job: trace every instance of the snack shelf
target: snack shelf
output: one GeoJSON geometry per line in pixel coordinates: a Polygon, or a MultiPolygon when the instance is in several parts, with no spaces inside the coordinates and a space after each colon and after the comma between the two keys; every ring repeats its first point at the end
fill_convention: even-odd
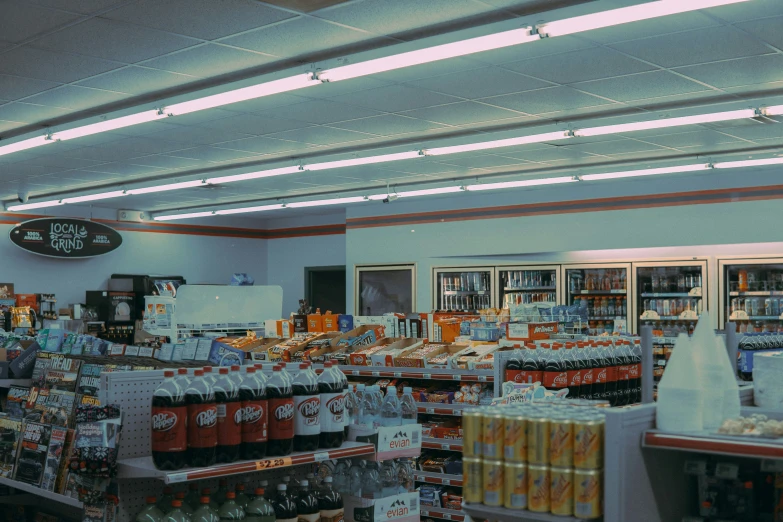
{"type": "Polygon", "coordinates": [[[772,439],[754,437],[730,436],[707,434],[703,435],[695,434],[687,434],[667,433],[656,430],[648,430],[643,433],[642,442],[642,447],[646,448],[681,451],[756,458],[783,460],[783,442],[776,442],[772,439]]]}
{"type": "Polygon", "coordinates": [[[461,487],[463,484],[463,478],[461,475],[457,475],[422,471],[414,471],[414,481],[440,485],[455,486],[461,487]]]}
{"type": "MultiPolygon", "coordinates": [[[[42,497],[59,504],[63,504],[74,508],[81,509],[83,508],[83,504],[77,499],[45,490],[33,485],[6,478],[0,478],[0,485],[8,486],[20,491],[34,495],[37,497],[42,497]]],[[[0,497],[0,502],[3,498],[5,497],[0,497]]]]}
{"type": "Polygon", "coordinates": [[[431,414],[446,415],[461,416],[464,409],[474,407],[476,405],[459,403],[451,404],[442,404],[423,402],[417,402],[418,413],[423,414],[431,414]]]}
{"type": "Polygon", "coordinates": [[[352,442],[345,442],[340,448],[311,452],[296,453],[286,456],[265,458],[255,461],[241,461],[202,468],[189,468],[173,471],[162,471],[155,468],[151,456],[137,457],[118,461],[119,469],[118,478],[149,478],[161,480],[167,484],[214,478],[278,468],[283,468],[305,464],[320,462],[332,459],[347,458],[375,454],[375,445],[352,442]]]}
{"type": "Polygon", "coordinates": [[[533,291],[556,291],[556,287],[552,286],[540,286],[538,287],[505,287],[503,292],[533,291]]]}
{"type": "Polygon", "coordinates": [[[538,513],[526,510],[514,510],[501,507],[493,507],[475,503],[473,504],[462,504],[463,511],[475,519],[485,519],[500,522],[540,521],[545,522],[575,522],[582,520],[571,516],[566,516],[554,515],[550,513],[538,513]]]}
{"type": "Polygon", "coordinates": [[[627,294],[629,291],[625,289],[614,289],[610,290],[573,290],[569,293],[576,295],[614,295],[621,294],[619,295],[627,294]]]}
{"type": "Polygon", "coordinates": [[[779,290],[774,290],[770,291],[730,291],[728,295],[732,297],[751,296],[783,296],[783,291],[779,290]]]}
{"type": "Polygon", "coordinates": [[[31,379],[0,379],[0,388],[8,388],[12,385],[16,385],[20,386],[29,387],[31,384],[31,379]]]}
{"type": "Polygon", "coordinates": [[[428,517],[426,516],[448,520],[452,520],[458,522],[464,521],[466,517],[463,511],[444,509],[446,508],[435,508],[421,505],[420,508],[420,513],[421,517],[428,517]]]}
{"type": "Polygon", "coordinates": [[[422,448],[462,452],[463,448],[462,441],[461,439],[440,439],[438,438],[422,437],[422,448]]]}
{"type": "Polygon", "coordinates": [[[442,368],[419,368],[356,366],[341,365],[338,368],[347,376],[377,377],[437,380],[471,381],[480,382],[493,382],[493,370],[477,370],[442,368]]]}

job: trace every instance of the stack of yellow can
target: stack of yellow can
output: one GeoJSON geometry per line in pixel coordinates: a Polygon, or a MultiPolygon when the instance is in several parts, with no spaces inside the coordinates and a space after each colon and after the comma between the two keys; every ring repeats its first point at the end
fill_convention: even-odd
{"type": "Polygon", "coordinates": [[[489,506],[573,516],[584,519],[595,519],[602,515],[604,416],[596,409],[547,402],[508,407],[482,408],[463,412],[463,501],[467,503],[482,503],[489,506]]]}

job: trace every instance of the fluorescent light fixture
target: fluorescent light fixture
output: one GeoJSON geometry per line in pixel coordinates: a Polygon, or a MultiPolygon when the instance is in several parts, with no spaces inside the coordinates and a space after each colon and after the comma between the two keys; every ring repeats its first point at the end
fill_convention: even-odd
{"type": "Polygon", "coordinates": [[[117,191],[113,191],[107,192],[88,195],[64,198],[60,201],[64,204],[69,204],[80,203],[98,200],[114,198],[124,196],[127,194],[124,190],[119,190],[117,191]]]}
{"type": "Polygon", "coordinates": [[[320,206],[333,205],[356,203],[366,201],[365,197],[361,196],[357,196],[355,197],[348,197],[331,199],[295,202],[286,204],[286,208],[303,208],[320,206]]]}
{"type": "Polygon", "coordinates": [[[590,181],[625,178],[664,174],[690,172],[708,170],[711,168],[709,164],[696,164],[692,165],[687,165],[668,167],[619,172],[584,175],[579,177],[584,181],[590,181]]]}
{"type": "Polygon", "coordinates": [[[777,158],[771,158],[751,160],[747,160],[728,162],[720,162],[713,164],[713,168],[720,169],[737,168],[746,167],[759,166],[783,164],[783,160],[782,156],[777,158]]]}
{"type": "Polygon", "coordinates": [[[460,145],[427,149],[424,151],[426,155],[431,156],[445,155],[457,153],[498,148],[527,144],[539,143],[566,139],[574,137],[572,134],[566,131],[557,131],[555,132],[545,133],[513,138],[460,145]]]}
{"type": "Polygon", "coordinates": [[[205,211],[203,212],[199,212],[165,215],[157,216],[153,217],[153,220],[158,221],[169,221],[183,219],[188,219],[202,217],[209,217],[214,215],[217,213],[214,211],[205,211]]]}
{"type": "Polygon", "coordinates": [[[45,201],[12,205],[7,206],[7,211],[20,211],[51,207],[65,204],[60,200],[48,200],[50,201],[45,201]]]}
{"type": "Polygon", "coordinates": [[[502,48],[540,40],[540,36],[536,34],[531,34],[531,27],[526,27],[430,47],[334,68],[319,73],[318,77],[323,81],[334,82],[393,70],[472,54],[489,50],[502,48]]]}
{"type": "Polygon", "coordinates": [[[78,138],[127,127],[156,120],[167,118],[168,115],[157,110],[150,110],[140,113],[116,118],[55,133],[55,138],[62,141],[78,138]]]}
{"type": "Polygon", "coordinates": [[[575,132],[578,137],[585,137],[624,133],[642,130],[648,130],[688,125],[700,124],[724,121],[753,118],[757,116],[756,110],[752,109],[739,110],[682,117],[659,119],[655,120],[580,129],[575,132]]]}
{"type": "Polygon", "coordinates": [[[207,183],[203,180],[193,180],[191,181],[182,182],[155,186],[126,190],[127,195],[137,195],[175,190],[202,186],[206,186],[207,183]]]}
{"type": "Polygon", "coordinates": [[[372,164],[424,157],[419,150],[375,156],[361,158],[357,158],[304,165],[304,170],[315,171],[355,166],[372,164]]]}
{"type": "Polygon", "coordinates": [[[495,190],[500,189],[547,185],[575,182],[579,180],[572,176],[568,176],[566,177],[560,177],[537,179],[532,179],[516,181],[468,185],[465,190],[472,191],[495,190]]]}
{"type": "Polygon", "coordinates": [[[280,93],[296,90],[321,84],[320,80],[314,78],[312,73],[304,73],[295,76],[267,82],[196,99],[167,106],[164,112],[175,116],[249,100],[280,93]]]}
{"type": "Polygon", "coordinates": [[[9,154],[41,146],[56,142],[52,138],[45,136],[40,136],[6,145],[2,145],[3,141],[0,141],[0,156],[9,154]]]}
{"type": "Polygon", "coordinates": [[[410,191],[405,191],[396,193],[397,196],[401,198],[444,194],[462,192],[464,189],[460,186],[451,186],[449,187],[443,187],[437,188],[416,190],[410,191]]]}
{"type": "Polygon", "coordinates": [[[230,209],[220,210],[214,212],[219,215],[228,215],[244,213],[260,212],[265,211],[278,210],[286,207],[282,204],[274,204],[270,205],[266,205],[250,207],[246,207],[230,209]]]}
{"type": "Polygon", "coordinates": [[[750,0],[661,0],[652,2],[585,15],[546,23],[535,27],[542,36],[553,37],[572,34],[654,18],[725,5],[743,2],[750,0]]]}
{"type": "Polygon", "coordinates": [[[284,167],[280,168],[248,173],[209,178],[205,179],[207,184],[215,184],[228,183],[276,176],[301,172],[302,168],[295,166],[290,167],[284,167]]]}
{"type": "Polygon", "coordinates": [[[763,109],[763,113],[768,116],[781,115],[783,115],[783,105],[779,105],[777,106],[773,106],[767,107],[763,109]]]}

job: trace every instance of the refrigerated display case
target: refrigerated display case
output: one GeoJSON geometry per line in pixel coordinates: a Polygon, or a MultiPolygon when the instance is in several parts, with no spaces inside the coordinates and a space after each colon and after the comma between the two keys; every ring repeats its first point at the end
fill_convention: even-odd
{"type": "Polygon", "coordinates": [[[498,301],[499,307],[510,309],[520,305],[539,303],[547,303],[558,304],[558,277],[559,265],[550,265],[548,266],[509,266],[496,268],[496,282],[498,290],[498,301]]]}
{"type": "Polygon", "coordinates": [[[434,268],[434,309],[438,310],[461,311],[471,311],[494,307],[493,293],[494,283],[494,269],[490,267],[461,267],[459,268],[434,268]]]}
{"type": "Polygon", "coordinates": [[[719,283],[719,320],[722,328],[727,320],[735,321],[739,332],[746,333],[773,331],[781,331],[783,324],[781,317],[783,310],[783,258],[756,258],[754,259],[718,259],[718,266],[721,279],[719,283]]]}
{"type": "Polygon", "coordinates": [[[588,324],[581,327],[592,335],[629,331],[631,309],[629,295],[629,276],[631,267],[631,263],[607,263],[600,264],[563,265],[563,279],[565,283],[562,292],[566,296],[563,300],[566,305],[578,305],[587,309],[588,324]]]}
{"type": "Polygon", "coordinates": [[[708,304],[707,260],[686,260],[688,261],[633,262],[634,287],[634,327],[632,331],[638,333],[641,325],[647,324],[652,325],[655,336],[675,337],[680,333],[692,333],[699,316],[708,304]]]}

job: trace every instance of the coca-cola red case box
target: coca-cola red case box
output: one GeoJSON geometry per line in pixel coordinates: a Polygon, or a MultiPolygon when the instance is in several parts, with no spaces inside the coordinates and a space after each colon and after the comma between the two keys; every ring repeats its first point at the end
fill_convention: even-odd
{"type": "Polygon", "coordinates": [[[520,340],[522,341],[547,339],[553,334],[558,333],[558,326],[557,322],[532,323],[515,323],[514,322],[506,324],[506,339],[511,340],[520,340]]]}

